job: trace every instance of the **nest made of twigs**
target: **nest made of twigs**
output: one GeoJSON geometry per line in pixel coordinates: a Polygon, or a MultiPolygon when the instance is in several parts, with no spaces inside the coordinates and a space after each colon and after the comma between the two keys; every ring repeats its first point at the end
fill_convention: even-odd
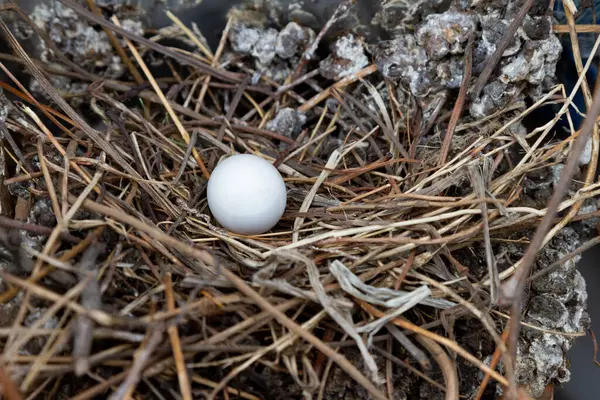
{"type": "MultiPolygon", "coordinates": [[[[515,103],[480,121],[453,119],[460,107],[433,124],[423,120],[418,126],[399,105],[393,84],[372,86],[379,79],[374,64],[334,83],[293,74],[283,87],[270,79],[251,80],[254,71],[235,59],[225,67],[218,67],[227,31],[215,56],[176,20],[171,32],[201,46],[200,53],[180,52],[119,29],[118,19],[109,22],[80,8],[74,10],[115,35],[124,35],[124,48],[115,40],[116,52],[140,80],[136,83],[102,79],[65,61],[63,72],[88,84],[85,112],[73,108],[45,77],[62,70],[33,61],[3,24],[3,31],[17,55],[10,60],[22,63],[53,102],[43,105],[2,65],[12,81],[1,85],[15,100],[2,99],[9,113],[4,126],[3,162],[15,171],[4,179],[3,200],[16,219],[3,218],[2,245],[13,268],[0,271],[4,289],[0,301],[13,307],[4,336],[2,388],[8,399],[38,392],[50,397],[59,392],[81,400],[112,391],[112,398],[158,396],[171,390],[184,398],[235,396],[255,400],[274,391],[275,382],[251,383],[259,375],[280,377],[282,390],[323,395],[334,364],[374,398],[384,399],[395,377],[381,360],[408,368],[402,371],[446,392],[446,399],[458,398],[459,380],[456,356],[485,373],[479,397],[490,377],[505,387],[510,386],[515,362],[506,346],[509,330],[506,314],[496,308],[497,302],[520,302],[521,271],[529,267],[525,256],[501,267],[496,257],[498,243],[515,243],[525,248],[543,217],[550,223],[533,242],[548,243],[566,224],[586,218],[576,215],[582,203],[600,193],[593,178],[598,152],[598,132],[594,128],[592,164],[554,206],[524,204],[522,184],[529,174],[565,162],[588,127],[563,140],[544,141],[553,124],[521,137],[510,130],[527,115],[562,93],[560,85],[531,106],[515,103]],[[205,200],[206,180],[220,159],[237,152],[256,154],[276,164],[288,186],[288,207],[279,225],[265,235],[240,236],[214,225],[205,200]],[[474,317],[491,347],[479,358],[439,326],[454,312],[474,317]],[[300,111],[307,119],[303,130],[292,137],[264,128],[284,107],[300,111]],[[169,78],[154,78],[141,53],[151,51],[168,59],[173,73],[169,78]],[[469,268],[464,255],[474,246],[483,249],[485,266],[478,273],[469,268]],[[412,365],[392,354],[392,340],[417,364],[412,365]],[[363,106],[354,91],[371,96],[375,109],[363,106]],[[34,214],[50,220],[45,224],[21,222],[34,214]],[[502,354],[505,372],[494,370],[502,354]],[[432,369],[442,373],[444,383],[437,382],[432,369]],[[508,150],[517,148],[520,153],[516,160],[508,150]],[[387,349],[371,345],[387,340],[387,349]],[[448,153],[441,154],[449,134],[448,153]],[[343,350],[356,347],[360,355],[343,350]],[[492,355],[491,366],[482,360],[492,355]]],[[[582,247],[549,266],[551,270],[582,251],[582,247]]],[[[567,164],[562,180],[576,171],[567,164]]],[[[547,332],[547,328],[529,324],[529,329],[547,332]]]]}

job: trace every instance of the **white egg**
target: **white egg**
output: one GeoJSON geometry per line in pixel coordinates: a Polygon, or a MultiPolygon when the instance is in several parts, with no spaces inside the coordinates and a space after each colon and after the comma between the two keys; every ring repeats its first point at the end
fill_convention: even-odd
{"type": "Polygon", "coordinates": [[[277,224],[285,210],[286,204],[286,186],[277,169],[269,162],[257,156],[246,154],[241,154],[229,157],[220,162],[215,168],[210,177],[207,189],[208,205],[215,219],[225,228],[233,232],[247,235],[264,233],[277,224]]]}

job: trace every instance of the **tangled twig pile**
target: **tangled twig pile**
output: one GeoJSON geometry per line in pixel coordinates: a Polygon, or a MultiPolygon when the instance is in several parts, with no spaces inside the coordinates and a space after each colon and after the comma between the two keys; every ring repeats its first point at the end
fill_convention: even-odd
{"type": "MultiPolygon", "coordinates": [[[[568,379],[564,353],[586,327],[585,286],[574,265],[592,233],[600,184],[594,182],[599,145],[591,92],[584,78],[588,65],[578,64],[579,80],[574,91],[583,87],[591,121],[564,139],[552,138],[558,120],[570,121],[572,95],[549,81],[558,58],[549,15],[530,1],[518,2],[480,18],[478,8],[452,9],[419,17],[414,35],[394,25],[393,39],[367,46],[352,32],[329,38],[331,28],[352,19],[352,2],[343,2],[318,32],[294,21],[275,29],[268,9],[233,10],[214,54],[199,34],[170,14],[174,25],[144,38],[111,9],[61,0],[63,16],[75,31],[104,37],[112,46],[78,58],[48,25],[45,32],[11,2],[1,10],[42,40],[46,63],[32,58],[3,21],[0,26],[14,54],[3,54],[0,66],[8,78],[0,104],[3,183],[0,192],[2,211],[0,240],[5,262],[0,270],[3,350],[0,383],[7,398],[71,396],[81,400],[110,393],[111,398],[278,398],[300,396],[323,398],[418,398],[431,396],[480,398],[520,388],[540,397],[549,383],[568,379]],[[205,199],[206,181],[219,159],[237,152],[255,154],[275,163],[288,187],[288,210],[271,234],[239,236],[213,225],[205,199]],[[528,132],[522,124],[532,113],[554,103],[556,117],[528,132]],[[3,62],[22,64],[36,85],[24,85],[3,62]],[[331,52],[317,65],[319,46],[331,40],[331,52]],[[163,39],[179,40],[181,48],[160,44],[163,39]],[[55,87],[60,79],[69,79],[68,91],[55,87]],[[500,305],[513,304],[510,317],[500,305]],[[533,237],[536,252],[525,252],[533,237]],[[583,156],[572,150],[588,144],[583,156]],[[556,203],[546,205],[556,187],[556,203]]],[[[574,15],[567,6],[568,31],[578,49],[574,15]]],[[[384,30],[389,24],[384,7],[377,17],[384,30]]]]}

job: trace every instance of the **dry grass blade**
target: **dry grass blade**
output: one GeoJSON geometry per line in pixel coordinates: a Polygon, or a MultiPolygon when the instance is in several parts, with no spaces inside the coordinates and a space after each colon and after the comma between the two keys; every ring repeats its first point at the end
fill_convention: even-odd
{"type": "Polygon", "coordinates": [[[460,89],[444,138],[438,163],[439,167],[445,165],[450,148],[455,129],[462,112],[466,98],[472,71],[473,63],[472,56],[473,48],[474,36],[471,34],[465,51],[465,55],[464,59],[465,67],[460,89]]]}
{"type": "MultiPolygon", "coordinates": [[[[178,332],[177,326],[173,325],[168,327],[167,329],[174,355],[179,383],[183,400],[192,400],[192,394],[190,382],[185,364],[184,356],[181,348],[181,344],[178,332]]],[[[167,301],[167,306],[170,312],[175,310],[175,302],[172,285],[171,274],[167,273],[165,277],[165,293],[167,301]]]]}
{"type": "MultiPolygon", "coordinates": [[[[469,170],[474,187],[480,200],[480,204],[483,220],[483,231],[486,255],[486,260],[490,282],[490,294],[492,303],[497,303],[498,299],[498,292],[500,285],[500,281],[493,251],[491,244],[488,213],[487,204],[483,199],[486,197],[486,178],[489,174],[483,174],[485,173],[473,165],[471,165],[469,170]]],[[[487,158],[482,161],[485,172],[489,171],[489,161],[487,158]]]]}
{"type": "MultiPolygon", "coordinates": [[[[85,251],[79,264],[83,277],[86,282],[82,295],[82,305],[89,310],[97,309],[101,309],[101,295],[99,285],[97,281],[97,273],[96,260],[104,246],[98,244],[94,244],[85,251]]],[[[73,356],[75,360],[74,365],[75,375],[82,376],[89,371],[89,357],[91,353],[93,341],[94,323],[90,318],[84,315],[77,316],[74,338],[73,351],[73,356]]]]}
{"type": "MultiPolygon", "coordinates": [[[[330,174],[332,169],[335,169],[337,165],[341,158],[340,151],[334,150],[331,155],[328,161],[323,170],[308,193],[303,201],[298,213],[305,213],[309,208],[318,190],[321,185],[327,178],[330,174]]],[[[292,239],[294,243],[298,241],[299,234],[298,230],[305,219],[302,217],[298,217],[294,222],[294,231],[292,239]]]]}
{"type": "MultiPolygon", "coordinates": [[[[232,272],[226,269],[221,269],[220,273],[243,293],[255,302],[259,306],[270,313],[281,323],[289,329],[311,343],[318,349],[331,358],[354,379],[373,395],[376,399],[386,399],[386,397],[343,356],[337,353],[311,333],[304,330],[275,307],[232,272]]],[[[136,219],[111,208],[86,200],[82,205],[91,211],[98,212],[117,219],[155,237],[155,239],[168,245],[187,255],[203,261],[209,265],[215,265],[213,257],[208,252],[194,248],[185,243],[163,233],[157,229],[151,227],[136,219]]]]}

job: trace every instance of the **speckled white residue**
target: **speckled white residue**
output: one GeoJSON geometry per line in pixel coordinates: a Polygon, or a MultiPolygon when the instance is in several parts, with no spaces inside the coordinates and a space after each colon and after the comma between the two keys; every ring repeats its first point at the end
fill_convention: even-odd
{"type": "Polygon", "coordinates": [[[250,53],[252,49],[259,39],[261,32],[258,28],[248,27],[242,25],[237,28],[239,29],[232,30],[232,34],[230,36],[230,40],[233,50],[237,52],[246,53],[250,53]]]}
{"type": "Polygon", "coordinates": [[[275,49],[278,33],[275,29],[268,29],[262,33],[257,41],[253,47],[251,52],[252,56],[256,58],[259,62],[263,64],[267,64],[271,62],[275,57],[276,53],[275,49]]]}
{"type": "Polygon", "coordinates": [[[592,154],[592,138],[590,138],[586,143],[586,144],[583,150],[580,155],[579,160],[579,164],[583,166],[589,164],[591,160],[592,154]]]}
{"type": "Polygon", "coordinates": [[[51,8],[48,4],[42,3],[38,4],[33,10],[30,17],[39,28],[45,31],[49,30],[48,24],[53,23],[58,23],[60,19],[69,19],[76,18],[75,12],[69,8],[63,7],[61,3],[55,2],[51,8]]]}
{"type": "Polygon", "coordinates": [[[362,42],[353,35],[349,34],[338,39],[335,43],[332,50],[332,54],[320,63],[320,70],[322,75],[330,79],[338,79],[355,74],[368,64],[369,61],[364,52],[364,48],[362,42]]]}
{"type": "Polygon", "coordinates": [[[138,35],[143,35],[144,31],[143,25],[141,21],[137,21],[130,19],[124,19],[121,23],[122,28],[127,31],[138,35]]]}
{"type": "Polygon", "coordinates": [[[361,65],[361,67],[365,66],[368,62],[368,60],[364,54],[363,48],[359,41],[352,35],[348,35],[339,39],[335,44],[335,51],[338,56],[349,60],[353,60],[356,65],[361,65]]]}
{"type": "Polygon", "coordinates": [[[541,84],[543,80],[546,76],[555,76],[555,69],[562,50],[562,47],[558,38],[552,35],[547,39],[542,41],[538,41],[541,45],[535,49],[529,60],[530,60],[530,75],[527,80],[529,83],[536,84],[541,84]]]}
{"type": "Polygon", "coordinates": [[[278,33],[276,44],[276,51],[278,56],[284,59],[288,59],[291,58],[297,54],[302,52],[304,46],[307,42],[312,31],[309,29],[304,28],[294,22],[290,22],[278,33]]]}
{"type": "Polygon", "coordinates": [[[521,81],[526,80],[529,74],[530,69],[530,65],[527,60],[523,57],[516,57],[509,63],[502,67],[501,71],[500,80],[504,83],[509,83],[521,81]]]}
{"type": "Polygon", "coordinates": [[[265,125],[265,128],[279,133],[284,136],[292,138],[296,136],[300,131],[303,125],[306,121],[306,116],[289,107],[287,107],[279,110],[275,117],[265,125]]]}
{"type": "Polygon", "coordinates": [[[61,47],[66,47],[66,50],[83,56],[92,52],[98,54],[103,54],[112,52],[112,48],[104,31],[97,31],[87,24],[79,20],[78,16],[72,9],[68,8],[57,2],[51,7],[42,3],[35,7],[31,15],[31,17],[35,24],[43,30],[47,32],[51,40],[61,47]]]}
{"type": "Polygon", "coordinates": [[[469,111],[472,116],[476,118],[482,118],[486,116],[487,115],[485,102],[481,101],[474,101],[476,102],[472,102],[469,111]]]}
{"type": "Polygon", "coordinates": [[[562,171],[564,168],[564,164],[556,164],[556,165],[549,167],[551,168],[552,178],[552,183],[555,187],[558,184],[562,171]]]}
{"type": "Polygon", "coordinates": [[[417,41],[421,46],[425,48],[428,54],[431,59],[438,60],[449,54],[463,53],[463,44],[467,41],[470,34],[475,28],[475,22],[473,14],[458,12],[450,10],[440,14],[431,14],[426,17],[425,22],[418,30],[416,34],[417,41]]]}
{"type": "MultiPolygon", "coordinates": [[[[31,12],[30,17],[41,30],[45,31],[50,39],[65,56],[83,68],[98,69],[93,71],[106,78],[117,78],[124,72],[124,66],[119,56],[115,57],[113,48],[105,32],[94,28],[87,19],[81,17],[70,8],[63,6],[60,2],[38,3],[31,12]]],[[[122,17],[121,22],[124,29],[140,36],[144,33],[143,21],[122,17]]],[[[43,40],[37,40],[38,57],[43,61],[49,63],[53,62],[55,55],[43,40]]]]}

